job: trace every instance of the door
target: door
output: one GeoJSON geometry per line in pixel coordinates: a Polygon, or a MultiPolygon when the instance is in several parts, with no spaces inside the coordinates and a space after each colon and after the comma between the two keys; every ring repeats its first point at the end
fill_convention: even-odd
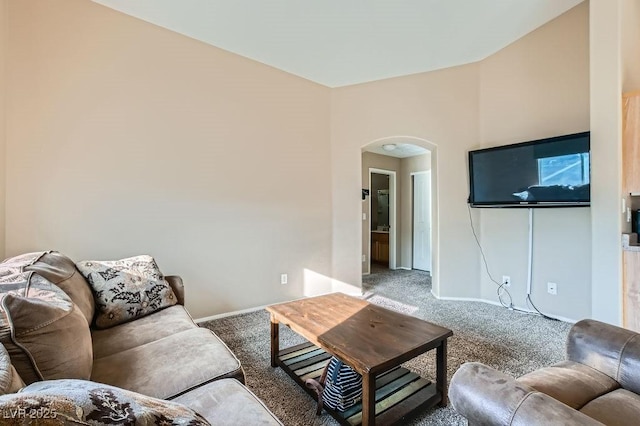
{"type": "Polygon", "coordinates": [[[413,269],[427,271],[431,271],[431,175],[431,171],[414,173],[413,176],[413,269]]]}

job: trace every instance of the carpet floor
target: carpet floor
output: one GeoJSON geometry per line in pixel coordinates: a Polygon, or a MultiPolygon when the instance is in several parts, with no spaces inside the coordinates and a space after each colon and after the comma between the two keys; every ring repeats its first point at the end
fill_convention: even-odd
{"type": "MultiPolygon", "coordinates": [[[[565,340],[571,324],[513,311],[501,307],[479,302],[444,301],[436,299],[431,293],[430,275],[426,272],[373,268],[371,274],[363,277],[363,297],[372,303],[435,323],[453,330],[453,334],[448,343],[448,376],[449,380],[462,363],[472,361],[482,362],[515,377],[564,359],[565,340]]],[[[270,368],[270,345],[269,314],[264,310],[202,323],[201,326],[211,329],[225,342],[241,361],[246,375],[246,384],[285,425],[338,425],[336,421],[326,413],[315,416],[316,402],[307,394],[282,370],[270,368]]],[[[407,425],[463,425],[467,422],[450,406],[443,408],[437,407],[420,413],[407,425]]],[[[417,357],[402,365],[424,377],[435,381],[435,350],[417,357]]],[[[304,342],[302,338],[287,328],[280,326],[280,348],[304,342]]]]}

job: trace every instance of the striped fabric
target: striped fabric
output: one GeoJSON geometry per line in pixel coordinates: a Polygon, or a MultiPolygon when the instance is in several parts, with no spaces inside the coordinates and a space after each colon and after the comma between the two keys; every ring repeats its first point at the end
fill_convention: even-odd
{"type": "Polygon", "coordinates": [[[335,357],[332,357],[327,366],[327,371],[322,398],[324,404],[332,409],[342,412],[361,401],[362,397],[362,377],[350,367],[335,357]]]}

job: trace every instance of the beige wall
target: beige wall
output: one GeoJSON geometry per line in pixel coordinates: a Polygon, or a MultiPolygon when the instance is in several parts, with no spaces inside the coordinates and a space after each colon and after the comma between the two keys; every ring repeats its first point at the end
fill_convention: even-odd
{"type": "Polygon", "coordinates": [[[336,279],[361,284],[362,218],[361,201],[358,195],[362,179],[361,148],[378,139],[401,136],[417,138],[415,144],[430,148],[433,156],[434,178],[439,191],[434,195],[435,222],[439,220],[439,227],[434,224],[434,293],[440,296],[479,297],[479,257],[468,225],[466,163],[466,151],[477,144],[478,126],[478,64],[471,64],[444,70],[336,89],[332,90],[332,134],[331,138],[333,187],[333,269],[336,279]]]}
{"type": "Polygon", "coordinates": [[[5,254],[5,216],[6,162],[6,114],[5,110],[7,85],[6,87],[6,54],[8,43],[8,0],[0,0],[0,258],[4,260],[5,254]]]}
{"type": "MultiPolygon", "coordinates": [[[[334,273],[342,280],[357,282],[359,269],[345,263],[345,259],[357,259],[359,248],[352,237],[358,230],[358,206],[349,196],[359,177],[354,166],[359,148],[374,140],[401,135],[411,135],[436,144],[434,163],[436,167],[439,233],[434,240],[434,251],[439,259],[434,259],[434,293],[441,297],[481,298],[496,302],[495,287],[485,276],[471,230],[466,203],[468,192],[466,154],[469,149],[589,130],[589,43],[588,4],[585,3],[490,57],[479,63],[435,72],[337,89],[332,92],[332,153],[334,208],[334,273]]],[[[534,287],[531,298],[547,313],[573,319],[589,316],[591,312],[591,270],[588,266],[591,262],[591,217],[589,208],[536,210],[534,217],[534,287]],[[558,282],[559,293],[554,299],[546,293],[547,281],[558,282]]],[[[471,213],[494,276],[511,275],[513,284],[514,305],[525,308],[528,245],[528,215],[526,210],[488,210],[472,209],[471,213]]]]}
{"type": "Polygon", "coordinates": [[[620,234],[622,229],[621,194],[621,101],[622,79],[621,36],[621,0],[590,0],[590,70],[591,118],[592,190],[592,246],[592,317],[612,324],[621,324],[622,315],[621,306],[622,259],[620,234]]]}
{"type": "MultiPolygon", "coordinates": [[[[629,15],[638,5],[630,0],[591,0],[480,63],[332,90],[134,19],[87,1],[0,0],[0,23],[10,21],[0,33],[0,88],[0,109],[6,96],[6,113],[0,115],[0,161],[7,166],[0,175],[0,231],[0,255],[6,241],[6,255],[50,248],[62,251],[77,259],[122,257],[145,252],[156,256],[165,273],[183,274],[188,287],[187,305],[196,317],[261,305],[329,290],[338,280],[360,286],[362,238],[362,146],[385,137],[408,137],[431,150],[434,187],[434,292],[437,296],[496,299],[490,283],[486,281],[469,224],[466,154],[468,150],[592,128],[592,208],[536,211],[534,300],[550,313],[572,318],[590,316],[614,323],[620,321],[620,97],[624,66],[624,88],[635,89],[637,27],[629,15]],[[543,291],[546,280],[559,282],[558,296],[550,300],[543,291]],[[2,72],[6,27],[10,36],[6,76],[2,72]],[[279,285],[279,273],[289,273],[289,286],[279,285]]],[[[516,305],[522,304],[522,270],[526,268],[526,212],[471,209],[494,275],[511,274],[516,305]]]]}
{"type": "Polygon", "coordinates": [[[110,259],[144,253],[155,256],[164,273],[183,275],[187,287],[187,307],[196,318],[301,297],[331,273],[331,189],[325,177],[330,169],[329,132],[330,89],[163,29],[84,0],[67,0],[63,2],[10,0],[9,104],[7,111],[7,256],[31,250],[56,249],[76,259],[110,259]],[[280,285],[280,273],[289,273],[289,285],[280,285]]]}
{"type": "Polygon", "coordinates": [[[431,153],[401,159],[400,181],[401,182],[400,189],[401,209],[400,220],[400,235],[398,240],[399,248],[399,259],[398,266],[404,268],[412,268],[413,256],[413,224],[412,220],[413,216],[413,203],[411,177],[411,173],[431,170],[431,153]]]}
{"type": "MultiPolygon", "coordinates": [[[[481,62],[480,107],[480,139],[482,146],[500,145],[589,130],[589,42],[588,3],[584,3],[481,62]]],[[[591,216],[589,208],[533,209],[533,265],[531,297],[538,308],[546,313],[576,319],[591,316],[591,269],[587,266],[591,261],[591,216]],[[547,293],[547,282],[555,282],[558,286],[558,293],[555,297],[547,293]]],[[[512,277],[510,291],[515,307],[526,308],[526,291],[528,271],[528,239],[529,209],[480,209],[479,232],[490,270],[495,280],[500,282],[504,274],[512,277]]],[[[482,269],[482,298],[497,301],[496,286],[482,269]]]]}
{"type": "MultiPolygon", "coordinates": [[[[400,159],[395,157],[382,155],[369,152],[362,152],[362,177],[361,175],[362,188],[369,189],[369,169],[373,168],[396,172],[396,187],[399,188],[400,168],[400,159]]],[[[369,230],[371,226],[370,203],[372,194],[362,202],[362,213],[366,214],[366,220],[362,220],[362,253],[366,255],[366,261],[362,263],[362,273],[369,273],[370,257],[369,230]]],[[[396,188],[396,228],[400,228],[400,222],[401,200],[399,191],[396,188]]],[[[400,234],[396,233],[396,245],[400,234]]]]}
{"type": "Polygon", "coordinates": [[[622,66],[622,87],[623,92],[627,92],[636,90],[640,90],[640,2],[637,0],[622,0],[621,5],[621,44],[622,66]]]}

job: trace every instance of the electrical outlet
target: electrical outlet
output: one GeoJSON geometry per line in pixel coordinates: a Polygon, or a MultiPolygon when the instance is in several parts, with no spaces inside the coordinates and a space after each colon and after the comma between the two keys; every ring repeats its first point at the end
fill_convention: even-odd
{"type": "Polygon", "coordinates": [[[362,262],[366,262],[366,256],[364,253],[362,256],[362,262]]]}
{"type": "Polygon", "coordinates": [[[502,282],[504,287],[510,287],[511,283],[510,276],[502,276],[502,282]]]}
{"type": "Polygon", "coordinates": [[[362,215],[362,220],[365,221],[367,220],[367,215],[368,214],[364,213],[362,215]]]}
{"type": "Polygon", "coordinates": [[[548,282],[547,285],[548,294],[557,295],[557,284],[552,282],[548,282]]]}
{"type": "Polygon", "coordinates": [[[280,280],[282,285],[284,285],[288,283],[288,275],[286,274],[281,274],[281,280],[280,280]]]}

